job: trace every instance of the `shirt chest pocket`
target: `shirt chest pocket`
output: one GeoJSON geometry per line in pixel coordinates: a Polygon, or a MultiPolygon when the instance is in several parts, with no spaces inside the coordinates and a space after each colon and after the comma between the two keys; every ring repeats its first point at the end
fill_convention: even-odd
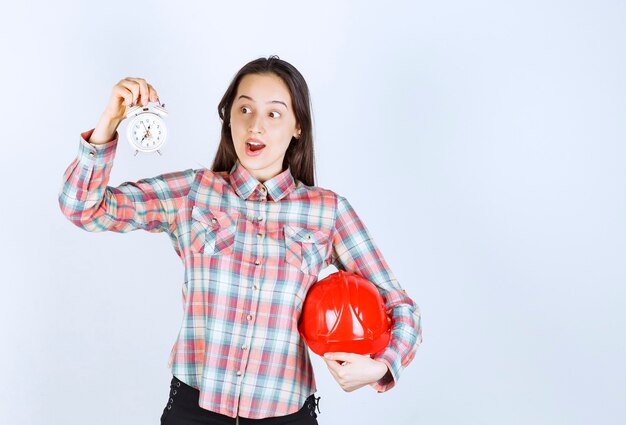
{"type": "Polygon", "coordinates": [[[191,218],[190,239],[190,248],[192,252],[207,255],[232,255],[237,229],[238,212],[228,212],[215,209],[202,208],[197,206],[193,206],[191,218]]]}
{"type": "Polygon", "coordinates": [[[320,230],[311,229],[285,225],[283,229],[285,241],[285,261],[290,264],[298,268],[302,273],[317,275],[321,269],[326,257],[328,246],[328,241],[326,235],[320,230]]]}

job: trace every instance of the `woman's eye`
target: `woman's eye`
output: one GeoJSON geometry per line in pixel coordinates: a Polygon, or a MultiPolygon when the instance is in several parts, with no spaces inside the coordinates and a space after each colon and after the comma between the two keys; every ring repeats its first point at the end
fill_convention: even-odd
{"type": "MultiPolygon", "coordinates": [[[[249,113],[250,109],[250,108],[246,106],[242,106],[240,109],[242,113],[243,112],[245,114],[249,113]]],[[[276,111],[273,111],[269,114],[276,114],[271,117],[275,118],[279,118],[281,116],[280,112],[276,111]]]]}

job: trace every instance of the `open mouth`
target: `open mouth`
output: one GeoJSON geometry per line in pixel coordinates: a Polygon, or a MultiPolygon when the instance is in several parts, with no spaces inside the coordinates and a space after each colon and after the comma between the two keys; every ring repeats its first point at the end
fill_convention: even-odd
{"type": "Polygon", "coordinates": [[[261,150],[265,148],[265,144],[257,140],[253,139],[250,139],[246,141],[246,153],[251,156],[254,156],[260,154],[261,150]]]}
{"type": "Polygon", "coordinates": [[[260,142],[248,141],[246,143],[249,149],[254,152],[262,149],[266,146],[264,144],[260,142]]]}

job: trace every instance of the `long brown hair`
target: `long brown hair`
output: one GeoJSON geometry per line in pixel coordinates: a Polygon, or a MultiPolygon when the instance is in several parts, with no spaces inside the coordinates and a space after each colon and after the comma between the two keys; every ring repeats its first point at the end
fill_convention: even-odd
{"type": "Polygon", "coordinates": [[[283,171],[289,166],[293,177],[309,186],[314,186],[314,157],[312,125],[310,99],[308,87],[301,73],[292,64],[280,59],[276,54],[265,58],[258,58],[246,64],[237,72],[218,105],[218,113],[222,121],[221,138],[211,169],[213,171],[230,171],[237,159],[229,124],[232,105],[241,79],[248,74],[263,74],[272,73],[281,78],[289,89],[297,123],[300,123],[301,135],[299,139],[292,138],[285,154],[282,166],[283,171]]]}

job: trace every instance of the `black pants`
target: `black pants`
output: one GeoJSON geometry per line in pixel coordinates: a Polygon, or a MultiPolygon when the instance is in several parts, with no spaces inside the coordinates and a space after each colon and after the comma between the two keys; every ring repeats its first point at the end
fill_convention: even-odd
{"type": "Polygon", "coordinates": [[[233,425],[237,424],[244,425],[262,424],[267,425],[318,425],[315,409],[319,400],[313,395],[309,396],[300,411],[287,415],[260,419],[238,418],[234,418],[204,409],[199,406],[199,391],[173,376],[171,381],[169,398],[160,420],[162,425],[233,425]]]}

